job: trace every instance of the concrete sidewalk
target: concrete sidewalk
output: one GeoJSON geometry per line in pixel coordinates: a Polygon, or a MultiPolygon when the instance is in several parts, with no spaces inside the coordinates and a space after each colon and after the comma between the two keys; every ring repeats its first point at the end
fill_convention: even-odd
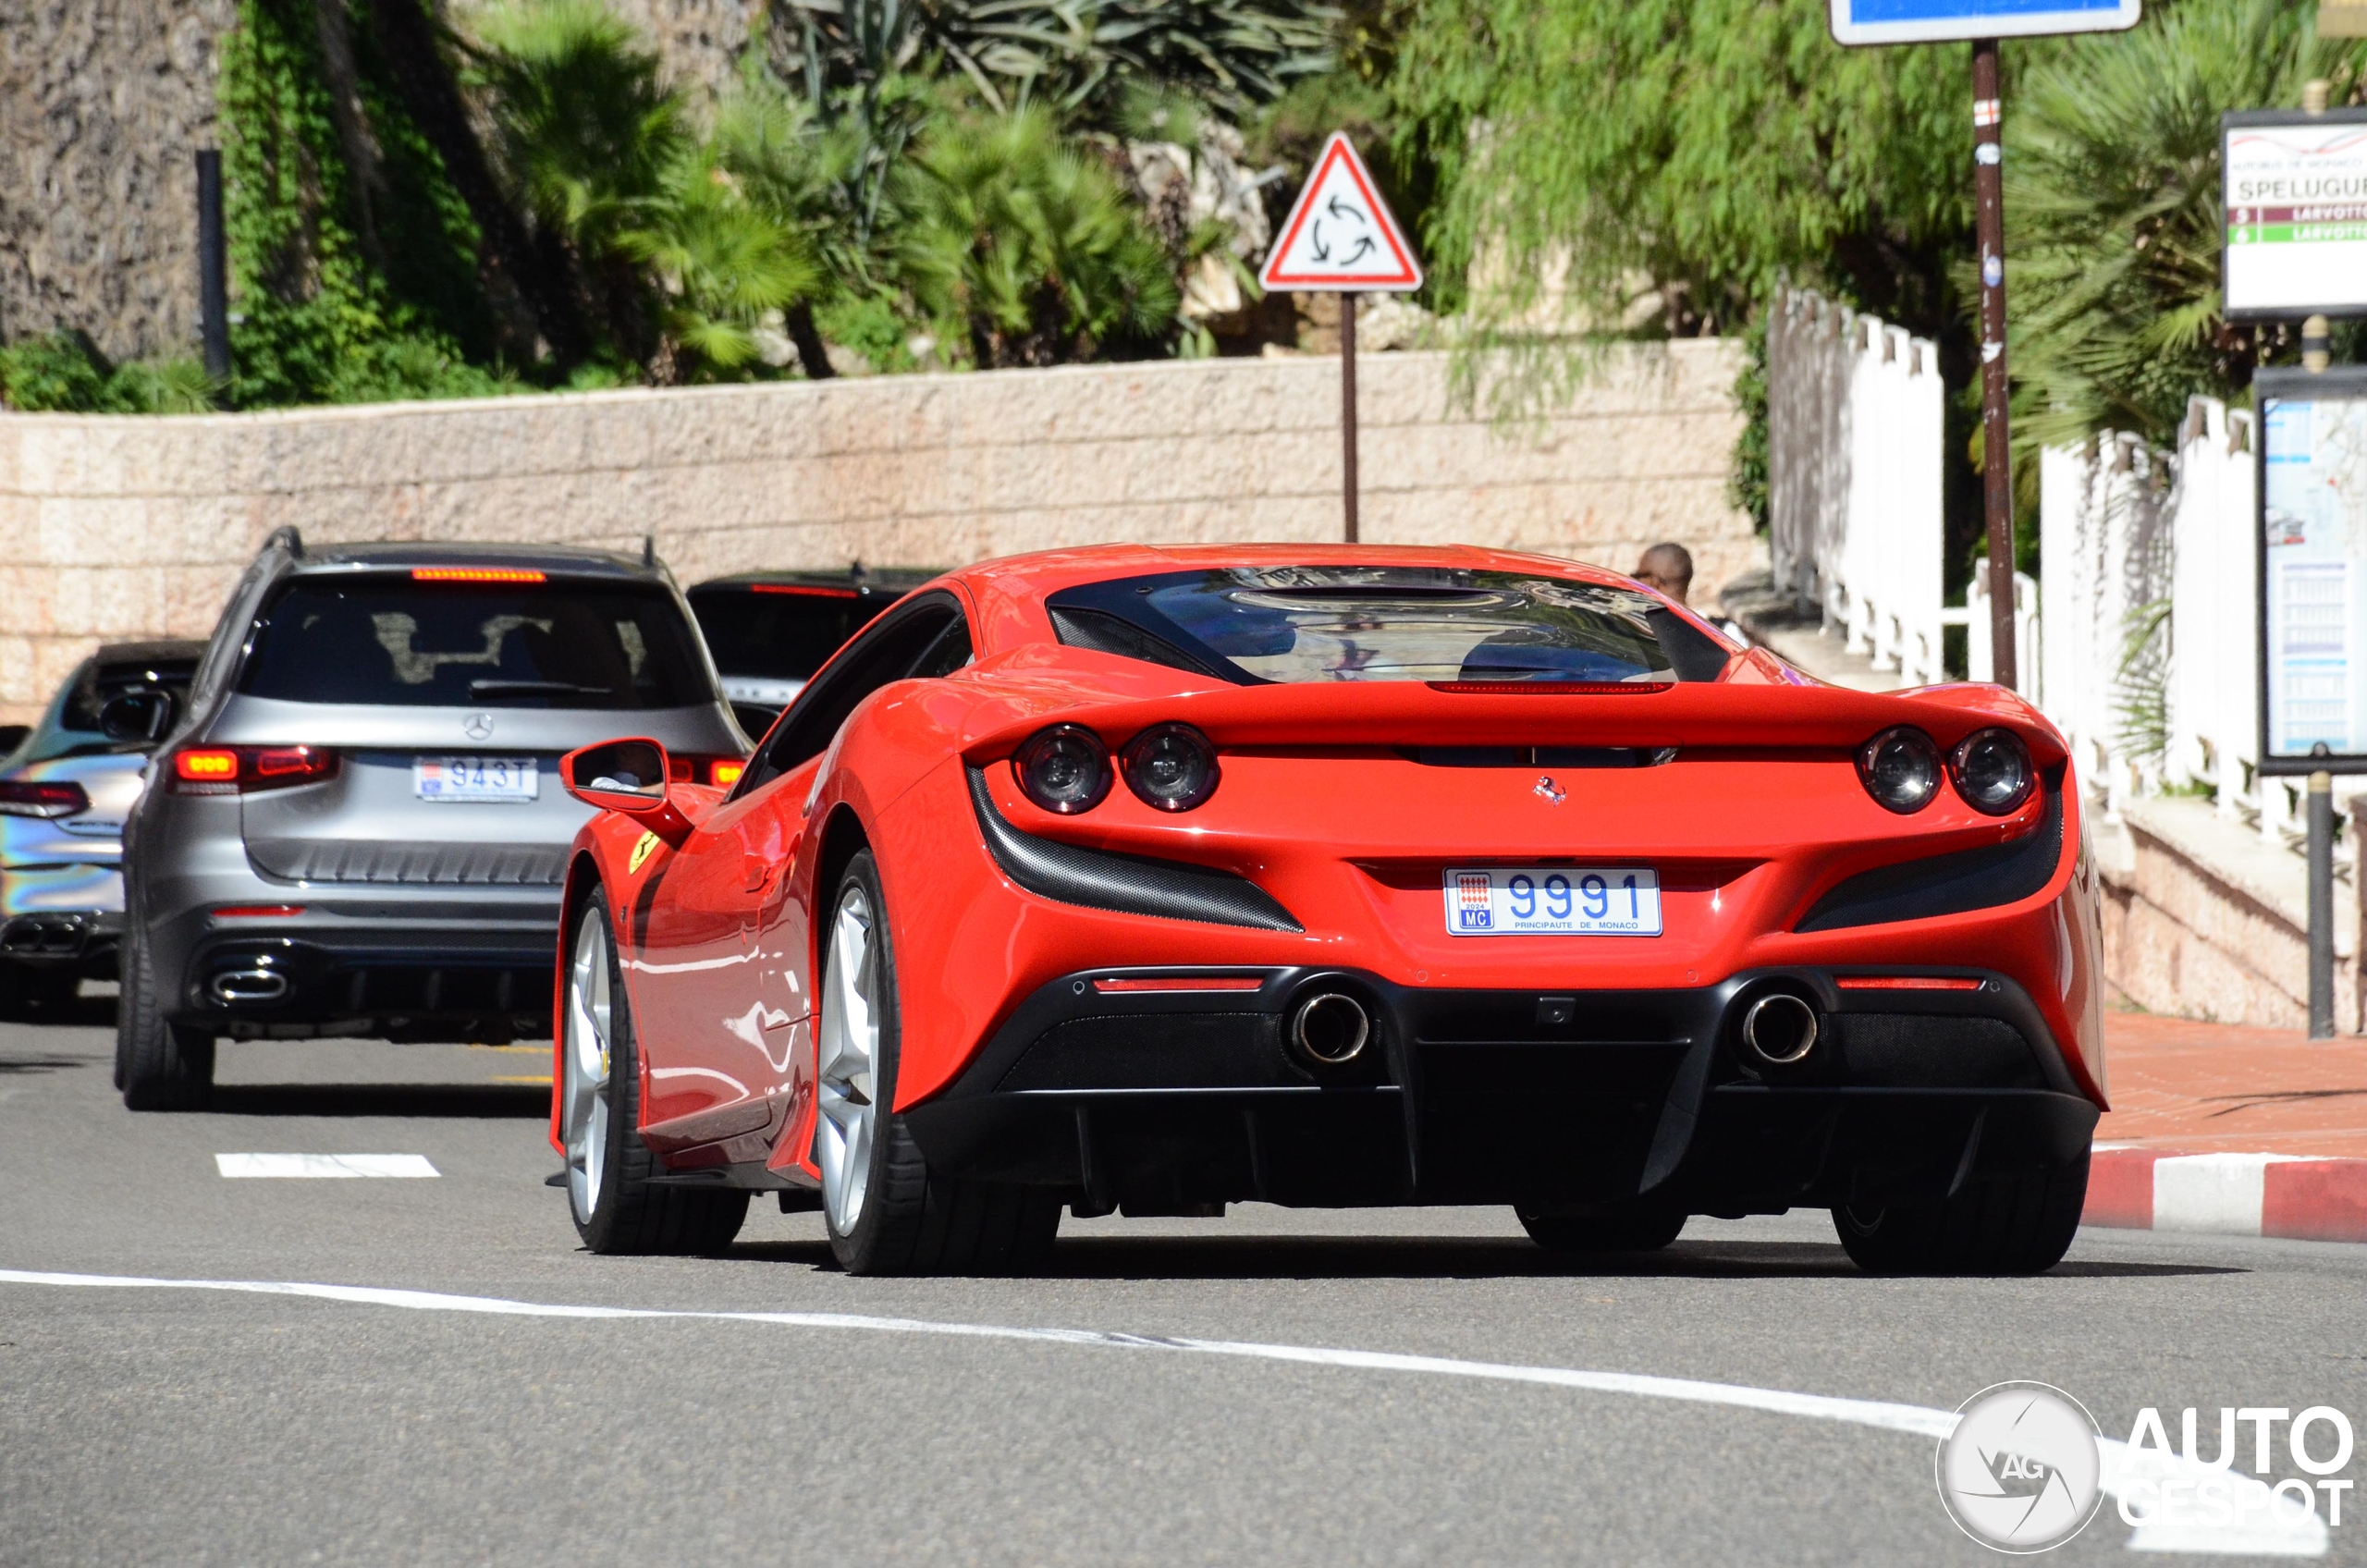
{"type": "Polygon", "coordinates": [[[2367,1241],[2367,1038],[2356,1036],[2312,1044],[2296,1032],[2200,1023],[2150,1014],[2108,1013],[2105,1031],[2111,1110],[2098,1125],[2084,1222],[2094,1225],[2266,1235],[2332,1241],[2367,1241]]]}

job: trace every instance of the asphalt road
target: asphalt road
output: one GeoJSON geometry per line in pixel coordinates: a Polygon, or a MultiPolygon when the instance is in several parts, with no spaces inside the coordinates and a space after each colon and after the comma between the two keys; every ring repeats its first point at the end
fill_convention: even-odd
{"type": "MultiPolygon", "coordinates": [[[[2326,1404],[2367,1415],[2367,1248],[2088,1231],[2054,1275],[2029,1280],[1873,1280],[1851,1269],[1821,1214],[1694,1226],[1666,1253],[1619,1264],[1567,1262],[1538,1250],[1504,1211],[1301,1212],[1243,1207],[1222,1220],[1070,1222],[1049,1278],[997,1281],[852,1280],[832,1268],[816,1217],[754,1210],[731,1256],[717,1261],[595,1259],[578,1249],[545,1139],[544,1052],[325,1043],[223,1046],[218,1109],[202,1115],[129,1114],[111,1089],[108,1002],[70,1026],[0,1025],[0,1270],[178,1280],[303,1282],[661,1312],[848,1314],[861,1322],[516,1315],[446,1302],[0,1280],[0,1562],[14,1563],[1647,1563],[1999,1562],[1955,1528],[1935,1497],[1932,1439],[1845,1420],[1405,1366],[1365,1366],[1098,1342],[892,1329],[881,1318],[1377,1352],[1531,1367],[1632,1373],[1946,1409],[2004,1378],[2056,1383],[2125,1438],[2140,1406],[2203,1407],[2326,1404]],[[216,1154],[416,1153],[436,1180],[225,1180],[216,1154]]],[[[2055,1562],[2118,1561],[2132,1537],[2111,1504],[2055,1562]]],[[[2367,1561],[2367,1527],[2346,1512],[2328,1561],[2367,1561]]]]}

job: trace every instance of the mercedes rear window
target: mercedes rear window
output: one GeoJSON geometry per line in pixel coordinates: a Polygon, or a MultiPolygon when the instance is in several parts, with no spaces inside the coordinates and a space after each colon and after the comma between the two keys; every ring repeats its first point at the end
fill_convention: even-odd
{"type": "Polygon", "coordinates": [[[717,700],[690,627],[671,595],[655,588],[588,585],[564,581],[527,584],[423,582],[399,578],[296,578],[264,610],[238,689],[253,696],[321,704],[413,706],[472,706],[632,710],[686,706],[717,700]]]}
{"type": "Polygon", "coordinates": [[[894,592],[860,593],[851,588],[766,584],[693,589],[689,600],[718,671],[727,676],[802,680],[809,678],[860,629],[898,600],[894,592]]]}
{"type": "Polygon", "coordinates": [[[1730,650],[1650,594],[1633,589],[1531,574],[1442,568],[1289,567],[1182,571],[1121,579],[1060,591],[1047,606],[1061,643],[1196,670],[1244,684],[1383,680],[1623,683],[1715,680],[1727,664],[1730,650]]]}

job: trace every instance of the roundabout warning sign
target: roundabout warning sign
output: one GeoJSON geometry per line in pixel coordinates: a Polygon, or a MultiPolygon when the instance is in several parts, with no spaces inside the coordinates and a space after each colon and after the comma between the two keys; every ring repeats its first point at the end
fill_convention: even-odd
{"type": "Polygon", "coordinates": [[[1415,290],[1421,286],[1424,276],[1397,223],[1380,196],[1368,171],[1346,137],[1336,131],[1327,141],[1261,272],[1260,282],[1267,290],[1355,292],[1415,290]]]}

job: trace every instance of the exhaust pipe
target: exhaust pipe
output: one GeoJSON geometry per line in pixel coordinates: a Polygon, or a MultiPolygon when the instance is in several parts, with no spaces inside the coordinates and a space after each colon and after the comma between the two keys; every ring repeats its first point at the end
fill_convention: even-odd
{"type": "Polygon", "coordinates": [[[231,1005],[276,1001],[283,998],[289,988],[286,975],[265,970],[251,969],[222,973],[214,977],[210,984],[211,994],[219,1001],[231,1005]]]}
{"type": "Polygon", "coordinates": [[[1296,1009],[1290,1025],[1290,1043],[1302,1057],[1318,1067],[1336,1068],[1355,1060],[1365,1049],[1372,1035],[1371,1018],[1363,1003],[1349,995],[1325,991],[1307,999],[1296,1009]]]}
{"type": "Polygon", "coordinates": [[[1744,1045],[1763,1062],[1777,1066],[1796,1064],[1808,1056],[1819,1038],[1820,1027],[1817,1013],[1805,999],[1789,992],[1774,992],[1758,998],[1747,1009],[1739,1030],[1744,1045]]]}

